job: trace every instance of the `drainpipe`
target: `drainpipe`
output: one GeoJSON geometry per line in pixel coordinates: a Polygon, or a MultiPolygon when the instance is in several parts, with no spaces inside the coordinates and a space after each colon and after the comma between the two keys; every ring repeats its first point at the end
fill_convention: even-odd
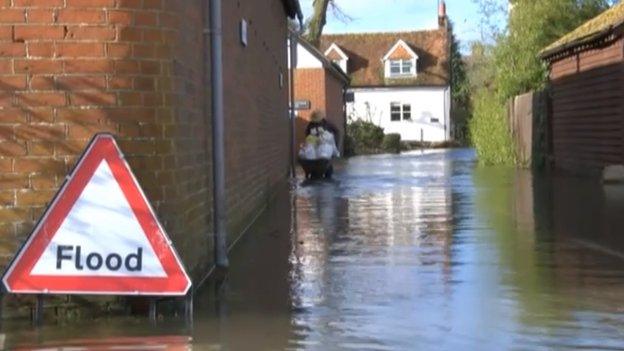
{"type": "Polygon", "coordinates": [[[213,170],[214,242],[214,249],[215,261],[217,268],[227,268],[229,264],[227,254],[226,182],[225,178],[224,105],[222,32],[222,5],[221,0],[209,0],[210,18],[211,80],[210,84],[212,96],[212,122],[213,170]]]}
{"type": "Polygon", "coordinates": [[[296,175],[296,156],[297,151],[296,138],[296,125],[295,96],[295,74],[297,63],[297,56],[298,40],[299,36],[303,34],[304,30],[303,15],[299,1],[295,1],[296,9],[296,14],[299,24],[299,28],[298,32],[293,31],[289,31],[289,41],[290,83],[289,89],[290,127],[290,139],[291,143],[290,148],[290,174],[293,179],[296,175]]]}
{"type": "Polygon", "coordinates": [[[294,179],[296,175],[295,156],[297,148],[296,141],[296,122],[295,99],[295,74],[297,63],[297,44],[298,46],[297,35],[295,32],[291,31],[289,34],[289,46],[290,78],[289,94],[290,122],[290,139],[291,143],[290,148],[290,176],[294,179]]]}

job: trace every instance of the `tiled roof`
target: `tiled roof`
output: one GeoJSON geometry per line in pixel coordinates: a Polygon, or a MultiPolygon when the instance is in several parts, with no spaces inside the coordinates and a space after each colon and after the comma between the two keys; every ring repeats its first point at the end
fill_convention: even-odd
{"type": "Polygon", "coordinates": [[[420,31],[344,34],[322,35],[320,51],[324,52],[335,42],[349,57],[348,72],[351,78],[351,86],[356,87],[396,86],[448,86],[450,78],[448,56],[448,33],[446,29],[420,31]],[[400,39],[406,42],[416,53],[419,57],[417,67],[418,74],[416,78],[386,79],[384,75],[384,68],[382,59],[388,52],[400,39]]]}
{"type": "Polygon", "coordinates": [[[571,32],[565,35],[558,40],[547,47],[540,52],[541,56],[548,56],[564,49],[587,43],[599,38],[608,33],[613,29],[624,23],[624,2],[621,2],[598,16],[588,21],[571,32]]]}

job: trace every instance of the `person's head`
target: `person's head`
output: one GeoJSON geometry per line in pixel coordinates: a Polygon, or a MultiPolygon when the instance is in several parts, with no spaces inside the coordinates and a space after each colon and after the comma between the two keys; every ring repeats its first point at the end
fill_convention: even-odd
{"type": "Polygon", "coordinates": [[[319,110],[314,110],[311,115],[311,122],[315,122],[317,123],[323,121],[325,118],[325,114],[323,111],[319,110]]]}

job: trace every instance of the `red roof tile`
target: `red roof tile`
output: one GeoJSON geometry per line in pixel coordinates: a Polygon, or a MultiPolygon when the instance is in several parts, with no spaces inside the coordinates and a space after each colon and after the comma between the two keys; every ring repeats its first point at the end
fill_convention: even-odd
{"type": "Polygon", "coordinates": [[[349,57],[348,72],[351,77],[351,86],[356,87],[391,86],[444,86],[449,85],[450,77],[449,68],[448,32],[444,29],[434,30],[403,32],[340,34],[322,35],[320,51],[324,52],[330,47],[332,43],[336,43],[349,57]],[[382,59],[388,52],[400,39],[406,42],[416,53],[419,57],[417,67],[418,74],[416,78],[386,79],[384,75],[384,68],[382,59]]]}

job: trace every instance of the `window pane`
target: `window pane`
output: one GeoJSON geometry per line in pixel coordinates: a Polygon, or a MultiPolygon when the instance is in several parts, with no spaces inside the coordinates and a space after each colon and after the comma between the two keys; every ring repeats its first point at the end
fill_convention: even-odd
{"type": "Polygon", "coordinates": [[[390,70],[391,74],[401,74],[401,66],[400,61],[391,61],[390,64],[390,70]]]}
{"type": "Polygon", "coordinates": [[[399,103],[391,103],[391,121],[400,121],[401,119],[401,104],[399,103]]]}
{"type": "Polygon", "coordinates": [[[410,74],[412,69],[412,61],[410,60],[403,60],[402,63],[402,74],[410,74]]]}

